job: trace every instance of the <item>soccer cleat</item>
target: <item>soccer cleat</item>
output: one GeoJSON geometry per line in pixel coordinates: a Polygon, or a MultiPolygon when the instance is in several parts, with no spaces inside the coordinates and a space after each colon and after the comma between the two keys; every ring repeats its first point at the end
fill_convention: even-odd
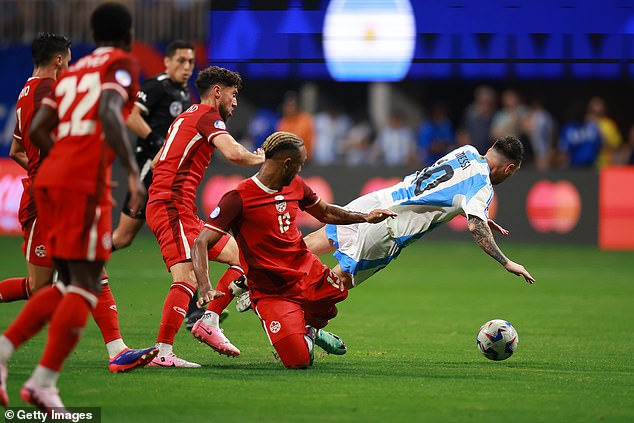
{"type": "Polygon", "coordinates": [[[250,296],[248,290],[237,297],[236,303],[235,307],[237,311],[242,313],[243,312],[250,310],[252,308],[250,296]]]}
{"type": "Polygon", "coordinates": [[[305,341],[307,345],[309,352],[310,360],[310,364],[308,365],[312,366],[314,361],[314,343],[316,331],[317,331],[314,327],[307,325],[306,328],[306,332],[304,335],[305,341]]]}
{"type": "Polygon", "coordinates": [[[9,399],[7,391],[7,378],[8,372],[6,364],[0,362],[0,404],[6,408],[9,404],[9,399]]]}
{"type": "Polygon", "coordinates": [[[31,379],[30,379],[25,382],[20,391],[21,399],[25,402],[36,407],[45,412],[51,414],[52,410],[59,413],[66,413],[65,407],[61,400],[57,387],[42,387],[38,385],[31,379]]]}
{"type": "Polygon", "coordinates": [[[347,348],[344,342],[336,335],[330,332],[326,331],[322,329],[316,329],[314,338],[315,344],[324,349],[327,353],[337,355],[343,355],[347,352],[347,348]]]}
{"type": "Polygon", "coordinates": [[[248,291],[248,289],[247,280],[245,275],[241,275],[239,278],[233,281],[229,284],[229,288],[232,292],[233,295],[237,297],[248,291]]]}
{"type": "Polygon", "coordinates": [[[162,357],[156,356],[148,365],[148,367],[169,367],[192,368],[200,368],[201,365],[193,362],[189,362],[183,359],[179,358],[172,352],[167,355],[162,357]]]}
{"type": "Polygon", "coordinates": [[[135,368],[144,366],[151,362],[158,354],[158,347],[153,346],[145,349],[133,349],[127,348],[115,356],[109,363],[109,370],[113,373],[129,371],[135,368]]]}
{"type": "MultiPolygon", "coordinates": [[[[188,315],[185,321],[185,325],[188,331],[192,330],[194,325],[203,315],[206,310],[202,308],[188,315]]],[[[219,317],[219,323],[222,323],[229,316],[229,312],[227,310],[223,310],[219,317]]]]}
{"type": "Polygon", "coordinates": [[[194,337],[201,342],[206,344],[220,354],[234,357],[240,355],[240,350],[229,341],[224,334],[222,329],[208,325],[204,323],[204,317],[195,323],[191,332],[194,337]]]}

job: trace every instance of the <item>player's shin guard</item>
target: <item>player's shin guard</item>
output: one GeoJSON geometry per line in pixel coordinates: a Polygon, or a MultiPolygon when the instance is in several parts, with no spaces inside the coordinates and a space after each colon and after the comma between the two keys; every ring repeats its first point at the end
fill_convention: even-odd
{"type": "Polygon", "coordinates": [[[185,318],[187,305],[195,292],[195,288],[187,283],[183,282],[174,282],[171,286],[168,294],[163,306],[161,322],[156,343],[164,343],[173,345],[175,336],[185,318]]]}
{"type": "Polygon", "coordinates": [[[65,288],[60,283],[42,288],[27,301],[18,316],[8,328],[4,334],[16,348],[37,334],[47,322],[51,320],[56,308],[61,302],[65,288]]]}
{"type": "Polygon", "coordinates": [[[230,304],[234,297],[231,289],[229,289],[229,284],[244,275],[244,270],[237,266],[230,266],[220,279],[215,289],[226,294],[222,297],[211,301],[207,307],[207,310],[214,312],[219,315],[220,315],[225,308],[230,304]]]}
{"type": "Polygon", "coordinates": [[[51,320],[46,345],[41,359],[39,365],[48,369],[59,372],[65,360],[72,351],[77,343],[84,328],[91,309],[97,304],[97,297],[91,292],[85,289],[72,285],[67,288],[67,292],[59,304],[51,320]]]}
{"type": "Polygon", "coordinates": [[[15,301],[28,299],[31,293],[28,278],[11,278],[0,282],[0,302],[11,302],[15,301]]]}
{"type": "Polygon", "coordinates": [[[92,310],[92,315],[103,336],[104,342],[106,344],[110,342],[121,338],[118,316],[118,313],[115,300],[109,287],[108,280],[109,279],[105,278],[101,280],[101,292],[97,298],[98,299],[97,304],[92,310]]]}
{"type": "Polygon", "coordinates": [[[312,363],[312,358],[313,340],[310,333],[308,336],[302,334],[292,334],[275,343],[274,346],[276,351],[285,367],[291,369],[307,369],[312,363]]]}

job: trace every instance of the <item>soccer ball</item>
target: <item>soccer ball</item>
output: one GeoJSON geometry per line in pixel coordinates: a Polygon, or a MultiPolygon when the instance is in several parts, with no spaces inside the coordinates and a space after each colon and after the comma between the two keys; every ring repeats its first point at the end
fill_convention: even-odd
{"type": "Polygon", "coordinates": [[[504,320],[496,319],[487,322],[480,328],[476,338],[479,351],[487,358],[491,360],[499,361],[507,359],[513,354],[517,347],[519,339],[517,332],[510,322],[504,320]]]}

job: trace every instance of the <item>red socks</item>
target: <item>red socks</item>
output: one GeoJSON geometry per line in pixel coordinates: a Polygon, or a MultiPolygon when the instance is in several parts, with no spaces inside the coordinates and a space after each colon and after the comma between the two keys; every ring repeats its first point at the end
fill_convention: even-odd
{"type": "Polygon", "coordinates": [[[92,309],[92,315],[102,334],[104,341],[106,344],[112,341],[122,338],[119,326],[118,313],[115,300],[107,282],[102,281],[101,292],[97,298],[98,299],[96,307],[92,309]]]}
{"type": "Polygon", "coordinates": [[[65,360],[75,347],[86,324],[87,319],[90,313],[90,309],[95,306],[97,302],[97,298],[92,292],[76,286],[69,286],[66,293],[57,308],[51,320],[46,345],[41,359],[39,363],[42,366],[54,371],[60,371],[65,360]]]}
{"type": "Polygon", "coordinates": [[[28,299],[30,295],[30,288],[28,278],[11,278],[0,282],[0,302],[10,302],[20,300],[28,299]]]}
{"type": "Polygon", "coordinates": [[[171,286],[163,306],[161,322],[157,338],[157,342],[173,345],[175,336],[181,325],[185,317],[189,301],[194,296],[196,289],[192,286],[185,282],[174,282],[171,286]]]}
{"type": "Polygon", "coordinates": [[[231,290],[229,288],[230,283],[235,280],[244,275],[244,271],[239,266],[230,266],[218,282],[215,290],[226,293],[224,296],[214,300],[209,303],[206,309],[220,315],[225,308],[229,305],[234,297],[231,290]]]}
{"type": "Polygon", "coordinates": [[[17,317],[5,332],[4,334],[12,343],[16,348],[37,334],[47,322],[49,322],[56,308],[62,299],[63,295],[59,288],[53,284],[40,289],[25,305],[17,317]]]}

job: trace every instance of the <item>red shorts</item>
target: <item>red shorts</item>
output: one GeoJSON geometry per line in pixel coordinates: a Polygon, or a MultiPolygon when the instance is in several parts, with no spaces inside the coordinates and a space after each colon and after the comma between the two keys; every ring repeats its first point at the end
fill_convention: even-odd
{"type": "Polygon", "coordinates": [[[94,195],[57,188],[35,188],[34,192],[38,213],[38,222],[44,230],[46,238],[50,247],[50,256],[58,259],[69,260],[94,261],[107,261],[110,256],[112,248],[112,205],[110,199],[101,199],[94,195]]]}
{"type": "Polygon", "coordinates": [[[22,227],[22,231],[24,240],[22,244],[22,250],[28,263],[38,266],[49,267],[53,267],[53,263],[50,250],[46,236],[39,219],[35,218],[25,223],[22,227]]]}
{"type": "MultiPolygon", "coordinates": [[[[155,200],[147,204],[146,211],[146,220],[150,228],[159,242],[161,252],[168,271],[177,263],[191,261],[191,249],[196,238],[204,226],[204,222],[191,210],[173,201],[155,200]]],[[[209,260],[214,260],[220,253],[230,239],[230,235],[225,234],[208,253],[209,260]]]]}
{"type": "MultiPolygon", "coordinates": [[[[321,268],[313,268],[313,272],[305,277],[300,283],[304,285],[300,293],[290,296],[277,295],[263,296],[253,301],[254,309],[259,317],[272,345],[290,335],[306,333],[306,324],[319,328],[324,327],[331,318],[335,317],[337,311],[335,304],[347,298],[348,292],[340,283],[338,279],[327,266],[322,264],[321,268]]],[[[253,290],[257,290],[257,286],[252,286],[253,290]]],[[[258,285],[255,281],[252,285],[258,285]]]]}

